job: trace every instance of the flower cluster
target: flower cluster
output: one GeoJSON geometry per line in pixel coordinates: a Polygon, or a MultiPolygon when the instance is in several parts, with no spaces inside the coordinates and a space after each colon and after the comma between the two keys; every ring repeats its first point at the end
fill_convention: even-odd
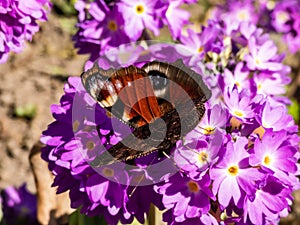
{"type": "Polygon", "coordinates": [[[250,22],[255,25],[257,25],[267,30],[282,34],[283,39],[287,45],[291,53],[295,53],[300,50],[300,28],[299,24],[300,16],[300,3],[296,0],[281,0],[273,2],[274,1],[265,1],[245,0],[237,2],[232,0],[230,0],[225,3],[226,4],[218,5],[213,15],[217,18],[232,22],[233,23],[246,22],[250,22]]]}
{"type": "Polygon", "coordinates": [[[148,212],[151,202],[157,202],[158,208],[163,208],[160,202],[161,197],[157,194],[149,187],[139,187],[129,199],[128,194],[132,191],[132,187],[128,185],[130,179],[123,165],[113,165],[103,168],[96,169],[91,166],[88,160],[94,160],[98,153],[103,151],[103,147],[109,148],[120,140],[120,135],[113,131],[112,126],[112,122],[107,116],[104,110],[97,105],[86,92],[81,83],[80,78],[74,77],[68,79],[68,84],[65,85],[65,95],[62,96],[60,105],[52,105],[51,110],[56,121],[49,125],[48,129],[44,131],[41,141],[48,145],[42,150],[42,157],[49,162],[49,168],[56,176],[53,185],[58,186],[57,192],[60,193],[70,189],[71,207],[76,208],[82,206],[81,212],[91,216],[99,215],[103,215],[106,221],[111,224],[116,224],[119,220],[123,223],[131,223],[135,216],[142,224],[144,221],[144,214],[148,212]],[[148,196],[142,196],[145,191],[148,196]],[[73,108],[76,104],[79,108],[73,108]],[[143,204],[139,203],[141,200],[143,204]]]}
{"type": "Polygon", "coordinates": [[[272,25],[275,31],[284,34],[284,39],[287,44],[289,48],[290,52],[295,53],[300,50],[300,25],[299,27],[300,19],[300,5],[298,1],[292,0],[288,0],[290,1],[284,1],[278,2],[273,10],[271,11],[272,25]]]}
{"type": "Polygon", "coordinates": [[[151,31],[156,37],[159,33],[164,24],[168,26],[174,39],[178,39],[183,26],[187,24],[190,16],[188,12],[178,7],[183,3],[191,4],[197,1],[176,0],[174,1],[169,0],[165,1],[161,0],[147,0],[129,1],[123,0],[108,4],[103,0],[96,0],[92,2],[89,2],[85,0],[78,0],[75,5],[75,7],[79,13],[78,33],[72,38],[75,42],[75,47],[79,48],[79,53],[83,54],[87,53],[90,54],[90,62],[94,62],[98,57],[110,49],[118,46],[122,44],[126,44],[143,38],[149,39],[149,34],[146,32],[151,31]]]}
{"type": "MultiPolygon", "coordinates": [[[[299,182],[295,175],[300,173],[296,162],[299,158],[299,142],[298,129],[291,116],[287,114],[286,106],[288,99],[280,95],[285,93],[284,86],[290,82],[288,75],[290,68],[281,63],[283,56],[278,54],[276,45],[262,29],[258,28],[251,22],[236,22],[224,20],[220,22],[211,22],[199,33],[190,30],[188,36],[182,38],[183,45],[189,48],[192,42],[194,51],[186,60],[186,63],[192,65],[200,59],[204,60],[206,65],[215,76],[207,76],[207,73],[202,73],[213,92],[212,98],[207,106],[208,110],[200,125],[185,137],[186,143],[178,143],[175,153],[175,162],[193,182],[206,180],[207,173],[210,177],[213,197],[212,198],[205,185],[186,183],[190,191],[190,196],[180,192],[192,206],[202,210],[191,213],[186,205],[181,207],[183,200],[176,196],[177,192],[172,192],[172,188],[179,191],[178,182],[170,180],[167,184],[158,185],[158,193],[163,194],[163,202],[168,211],[168,223],[194,221],[196,212],[202,224],[209,224],[207,218],[215,213],[214,217],[218,220],[233,221],[239,224],[276,224],[281,216],[287,215],[292,191],[299,188],[299,182]],[[215,210],[208,214],[205,207],[197,207],[193,195],[204,191],[209,199],[215,202],[215,210]],[[204,215],[205,223],[200,215],[204,215]]],[[[206,207],[212,206],[209,202],[206,207]]]]}
{"type": "Polygon", "coordinates": [[[20,52],[24,47],[24,42],[27,40],[31,40],[33,35],[39,30],[39,26],[36,21],[46,21],[47,19],[46,15],[51,7],[51,4],[49,0],[18,0],[20,1],[12,0],[3,0],[0,4],[0,63],[7,62],[9,51],[20,52]]]}
{"type": "Polygon", "coordinates": [[[25,184],[20,187],[21,188],[9,187],[1,192],[2,203],[3,217],[4,221],[8,224],[12,225],[27,224],[37,225],[38,223],[36,215],[37,207],[37,200],[36,196],[27,191],[26,184],[25,184]]]}
{"type": "MultiPolygon", "coordinates": [[[[160,10],[147,11],[156,7],[162,10],[165,2],[141,0],[134,6],[124,0],[108,6],[103,0],[90,3],[88,8],[85,1],[79,1],[76,6],[79,11],[79,28],[76,45],[83,51],[90,53],[93,60],[102,54],[95,62],[102,68],[121,67],[132,65],[141,66],[147,62],[155,60],[171,62],[181,59],[184,64],[200,74],[212,93],[210,100],[205,104],[206,112],[198,126],[176,143],[169,156],[165,158],[158,152],[136,159],[134,165],[119,163],[97,167],[97,157],[124,138],[125,125],[116,119],[108,117],[105,112],[87,93],[78,77],[69,78],[59,105],[52,105],[51,110],[55,120],[43,133],[41,141],[47,145],[42,151],[42,157],[49,163],[49,167],[56,177],[54,183],[59,192],[70,190],[71,206],[88,215],[102,215],[111,224],[131,222],[135,218],[143,224],[151,202],[160,209],[166,209],[162,219],[169,224],[217,224],[222,223],[249,224],[277,224],[280,218],[289,214],[292,198],[291,192],[300,188],[298,176],[300,171],[297,162],[300,158],[298,128],[285,108],[290,100],[283,96],[286,86],[290,81],[288,75],[291,69],[282,63],[284,56],[278,53],[276,45],[262,29],[253,24],[260,20],[251,16],[246,20],[233,21],[231,16],[225,16],[219,20],[211,20],[198,32],[188,29],[186,35],[172,31],[172,25],[157,14],[160,10]],[[117,46],[129,40],[137,40],[147,27],[156,35],[159,18],[168,25],[173,35],[181,43],[173,44],[152,42],[117,46]],[[123,29],[117,30],[125,35],[107,35],[110,26],[123,29]],[[132,20],[137,21],[138,26],[133,28],[132,20]],[[119,17],[107,16],[116,12],[119,17]],[[163,166],[162,161],[172,161],[163,166]],[[144,16],[149,18],[145,23],[144,16]],[[118,20],[121,25],[116,26],[118,20]]],[[[249,1],[240,17],[245,17],[246,8],[252,6],[249,1]]]]}
{"type": "Polygon", "coordinates": [[[151,202],[160,208],[169,209],[164,213],[163,220],[171,224],[192,222],[198,224],[217,224],[217,221],[232,221],[242,224],[262,224],[275,223],[289,211],[292,191],[300,187],[296,175],[299,171],[296,163],[299,158],[298,148],[299,138],[297,134],[298,129],[293,120],[287,113],[285,105],[288,100],[278,95],[284,93],[284,85],[289,82],[287,75],[289,69],[281,63],[282,58],[277,52],[274,44],[267,35],[250,23],[240,23],[236,28],[221,22],[210,22],[200,34],[190,30],[188,37],[182,36],[182,44],[171,45],[163,44],[152,44],[147,48],[139,46],[123,46],[96,61],[102,66],[107,67],[108,58],[114,60],[108,65],[120,65],[137,64],[145,60],[162,60],[180,58],[200,74],[212,91],[212,97],[206,105],[207,111],[199,126],[186,135],[183,141],[178,141],[171,157],[179,172],[172,176],[164,166],[165,175],[157,179],[157,171],[145,169],[145,162],[154,164],[153,158],[143,158],[136,160],[138,166],[131,169],[121,163],[97,168],[90,165],[97,155],[116,143],[122,138],[122,134],[112,129],[120,121],[113,121],[107,117],[104,111],[90,97],[84,89],[79,78],[70,78],[60,104],[51,108],[56,121],[49,125],[41,140],[47,145],[43,150],[43,158],[49,162],[49,167],[56,176],[54,184],[58,186],[58,192],[69,190],[73,208],[82,207],[80,211],[88,215],[103,215],[109,223],[114,224],[119,220],[123,223],[130,223],[135,216],[142,224],[151,202]],[[193,45],[199,49],[197,53],[188,51],[189,38],[193,40],[193,45]],[[127,62],[122,63],[125,48],[127,62]],[[141,185],[145,180],[152,181],[146,186],[141,185]]]}

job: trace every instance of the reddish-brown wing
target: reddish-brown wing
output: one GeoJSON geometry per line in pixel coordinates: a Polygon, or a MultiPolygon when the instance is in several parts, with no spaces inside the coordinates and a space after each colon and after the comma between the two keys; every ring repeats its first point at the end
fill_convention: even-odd
{"type": "Polygon", "coordinates": [[[139,127],[145,125],[162,116],[156,97],[153,91],[151,83],[144,70],[133,66],[128,67],[117,70],[104,70],[98,67],[97,62],[93,67],[93,68],[82,74],[82,80],[86,89],[94,99],[98,101],[100,105],[110,112],[115,116],[123,121],[133,127],[139,127]]]}

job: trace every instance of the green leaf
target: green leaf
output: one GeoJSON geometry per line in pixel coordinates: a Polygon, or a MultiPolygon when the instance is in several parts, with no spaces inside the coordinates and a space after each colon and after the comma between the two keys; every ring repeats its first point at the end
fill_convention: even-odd
{"type": "Polygon", "coordinates": [[[295,98],[294,100],[293,98],[292,103],[288,108],[288,112],[291,116],[292,114],[292,116],[296,122],[297,123],[299,123],[300,117],[300,108],[299,104],[295,98]]]}
{"type": "Polygon", "coordinates": [[[36,106],[33,104],[28,104],[26,105],[21,107],[17,107],[15,110],[14,114],[16,117],[23,118],[30,120],[34,118],[36,114],[36,106]]]}
{"type": "Polygon", "coordinates": [[[74,5],[76,1],[72,0],[52,0],[53,5],[56,6],[53,8],[56,8],[61,13],[66,16],[76,15],[77,11],[75,10],[74,5]]]}
{"type": "Polygon", "coordinates": [[[76,211],[69,216],[69,225],[108,225],[106,221],[105,221],[103,217],[96,217],[98,216],[93,217],[89,217],[83,214],[81,214],[79,209],[76,210],[76,211]]]}

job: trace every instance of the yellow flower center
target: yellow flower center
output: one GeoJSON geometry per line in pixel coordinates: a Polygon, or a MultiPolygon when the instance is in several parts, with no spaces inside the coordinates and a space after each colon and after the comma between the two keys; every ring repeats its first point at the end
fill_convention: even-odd
{"type": "Polygon", "coordinates": [[[264,1],[268,4],[266,4],[268,10],[273,10],[275,8],[276,2],[274,1],[268,1],[266,0],[264,1]]]}
{"type": "Polygon", "coordinates": [[[262,127],[265,128],[270,128],[270,126],[265,122],[267,121],[262,121],[262,127]]]}
{"type": "Polygon", "coordinates": [[[277,18],[282,24],[286,22],[289,18],[288,14],[285,12],[279,12],[276,16],[277,18]]]}
{"type": "Polygon", "coordinates": [[[247,11],[243,10],[239,12],[238,15],[238,19],[241,21],[247,21],[249,17],[249,15],[247,11]]]}
{"type": "Polygon", "coordinates": [[[214,133],[215,132],[215,128],[213,127],[206,127],[205,129],[204,127],[203,134],[208,135],[210,135],[214,133]]]}
{"type": "Polygon", "coordinates": [[[202,151],[201,151],[198,156],[198,160],[202,163],[203,163],[207,162],[208,156],[208,154],[206,152],[202,151]]]}
{"type": "Polygon", "coordinates": [[[113,177],[114,175],[114,171],[112,169],[108,168],[104,168],[102,171],[104,175],[104,176],[109,177],[113,177]]]}
{"type": "Polygon", "coordinates": [[[189,181],[187,185],[188,185],[189,191],[196,193],[200,190],[200,188],[198,184],[199,183],[197,183],[193,181],[189,181]]]}
{"type": "Polygon", "coordinates": [[[241,111],[237,110],[235,110],[234,112],[234,116],[235,115],[239,117],[242,117],[243,115],[243,113],[241,111]]]}
{"type": "Polygon", "coordinates": [[[261,60],[257,59],[255,59],[255,63],[256,65],[260,65],[261,64],[261,60]]]}
{"type": "Polygon", "coordinates": [[[108,26],[109,30],[114,31],[116,31],[118,28],[117,24],[114,20],[110,20],[108,23],[108,26]]]}
{"type": "Polygon", "coordinates": [[[260,83],[257,84],[257,89],[260,91],[262,88],[262,84],[260,83]]]}
{"type": "Polygon", "coordinates": [[[85,5],[85,9],[88,10],[92,7],[91,6],[90,3],[86,3],[85,5]]]}
{"type": "Polygon", "coordinates": [[[271,158],[269,156],[265,156],[264,159],[264,164],[268,166],[271,164],[271,158]]]}
{"type": "Polygon", "coordinates": [[[202,53],[204,51],[204,47],[202,46],[200,46],[197,50],[198,53],[202,53]]]}
{"type": "Polygon", "coordinates": [[[92,141],[87,141],[86,146],[87,149],[89,150],[93,150],[95,147],[95,143],[92,141]]]}
{"type": "Polygon", "coordinates": [[[235,166],[230,166],[228,169],[228,171],[229,175],[234,176],[236,176],[238,173],[238,168],[239,170],[238,166],[234,165],[235,166]]]}
{"type": "Polygon", "coordinates": [[[80,123],[78,120],[75,120],[72,125],[73,131],[74,132],[76,132],[78,130],[80,123]]]}
{"type": "Polygon", "coordinates": [[[144,6],[139,4],[140,5],[136,5],[135,9],[136,13],[140,15],[144,13],[145,9],[144,6]]]}

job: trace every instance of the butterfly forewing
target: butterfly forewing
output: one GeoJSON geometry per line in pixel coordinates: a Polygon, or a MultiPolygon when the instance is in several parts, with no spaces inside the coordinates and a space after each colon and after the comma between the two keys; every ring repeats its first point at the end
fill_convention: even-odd
{"type": "Polygon", "coordinates": [[[161,116],[160,109],[149,79],[145,71],[142,69],[132,66],[115,70],[112,69],[108,70],[104,70],[98,67],[96,62],[93,67],[93,68],[82,74],[82,80],[86,89],[95,100],[103,107],[119,119],[133,127],[138,127],[146,124],[161,116]]]}
{"type": "MultiPolygon", "coordinates": [[[[192,99],[196,99],[200,98],[203,103],[207,101],[211,97],[211,92],[203,82],[201,76],[192,70],[188,68],[183,64],[181,60],[177,60],[176,62],[172,63],[167,63],[156,61],[151,62],[144,64],[143,68],[148,75],[152,75],[157,74],[161,76],[165,76],[165,77],[174,82],[169,82],[172,84],[176,83],[178,86],[179,84],[192,99]]],[[[169,94],[174,101],[184,101],[184,99],[181,99],[180,92],[178,92],[178,88],[175,84],[174,86],[170,85],[169,88],[169,94]]]]}

